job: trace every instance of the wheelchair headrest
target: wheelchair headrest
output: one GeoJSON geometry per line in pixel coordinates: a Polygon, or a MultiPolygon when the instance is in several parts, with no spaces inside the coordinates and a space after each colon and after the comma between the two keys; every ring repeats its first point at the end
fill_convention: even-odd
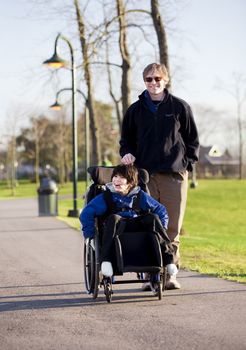
{"type": "MultiPolygon", "coordinates": [[[[107,183],[111,182],[111,178],[114,167],[96,166],[92,166],[87,169],[87,170],[91,177],[93,182],[99,185],[104,185],[107,183]]],[[[139,186],[144,185],[148,183],[149,181],[149,176],[148,172],[144,169],[138,169],[139,177],[139,186]]]]}
{"type": "Polygon", "coordinates": [[[114,167],[96,166],[92,166],[88,168],[87,171],[90,175],[93,182],[99,185],[104,185],[109,182],[111,182],[111,178],[114,167]]]}

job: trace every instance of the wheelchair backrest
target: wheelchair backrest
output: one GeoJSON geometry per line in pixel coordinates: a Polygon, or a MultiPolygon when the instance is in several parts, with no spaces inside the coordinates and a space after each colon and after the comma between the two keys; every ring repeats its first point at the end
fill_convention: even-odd
{"type": "MultiPolygon", "coordinates": [[[[87,169],[87,170],[90,175],[93,182],[88,191],[86,201],[87,203],[91,200],[97,195],[101,193],[105,190],[105,185],[110,182],[114,167],[98,166],[92,166],[87,169]]],[[[139,185],[143,191],[149,193],[149,190],[147,185],[149,181],[149,176],[148,172],[144,169],[138,169],[139,176],[139,185]]]]}

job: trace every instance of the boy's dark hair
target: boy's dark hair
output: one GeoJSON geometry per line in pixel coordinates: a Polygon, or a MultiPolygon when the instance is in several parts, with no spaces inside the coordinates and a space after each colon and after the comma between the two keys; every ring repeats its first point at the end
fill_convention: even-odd
{"type": "Polygon", "coordinates": [[[113,170],[112,176],[111,177],[111,181],[114,176],[118,175],[127,179],[127,183],[131,184],[131,186],[132,188],[138,185],[139,180],[138,179],[138,172],[137,168],[133,165],[127,165],[119,164],[121,165],[117,165],[113,170]]]}

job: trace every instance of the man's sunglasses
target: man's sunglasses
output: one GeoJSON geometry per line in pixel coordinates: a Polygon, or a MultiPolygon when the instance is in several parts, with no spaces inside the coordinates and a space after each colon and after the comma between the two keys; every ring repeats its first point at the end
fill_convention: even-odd
{"type": "Polygon", "coordinates": [[[159,82],[163,79],[160,77],[152,77],[154,78],[150,77],[146,77],[145,80],[146,82],[150,83],[154,80],[156,81],[154,82],[159,82]]]}

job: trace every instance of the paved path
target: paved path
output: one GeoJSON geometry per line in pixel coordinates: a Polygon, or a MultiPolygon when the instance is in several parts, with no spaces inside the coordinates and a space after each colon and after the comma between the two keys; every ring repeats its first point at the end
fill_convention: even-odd
{"type": "Polygon", "coordinates": [[[0,201],[0,350],[58,349],[137,350],[181,349],[214,350],[246,350],[246,285],[226,281],[186,271],[180,273],[181,290],[165,292],[162,300],[152,297],[150,293],[140,291],[139,285],[115,285],[112,303],[107,305],[102,291],[95,302],[84,291],[82,260],[82,239],[79,232],[70,228],[63,222],[51,217],[38,217],[37,203],[34,199],[0,201]]]}

